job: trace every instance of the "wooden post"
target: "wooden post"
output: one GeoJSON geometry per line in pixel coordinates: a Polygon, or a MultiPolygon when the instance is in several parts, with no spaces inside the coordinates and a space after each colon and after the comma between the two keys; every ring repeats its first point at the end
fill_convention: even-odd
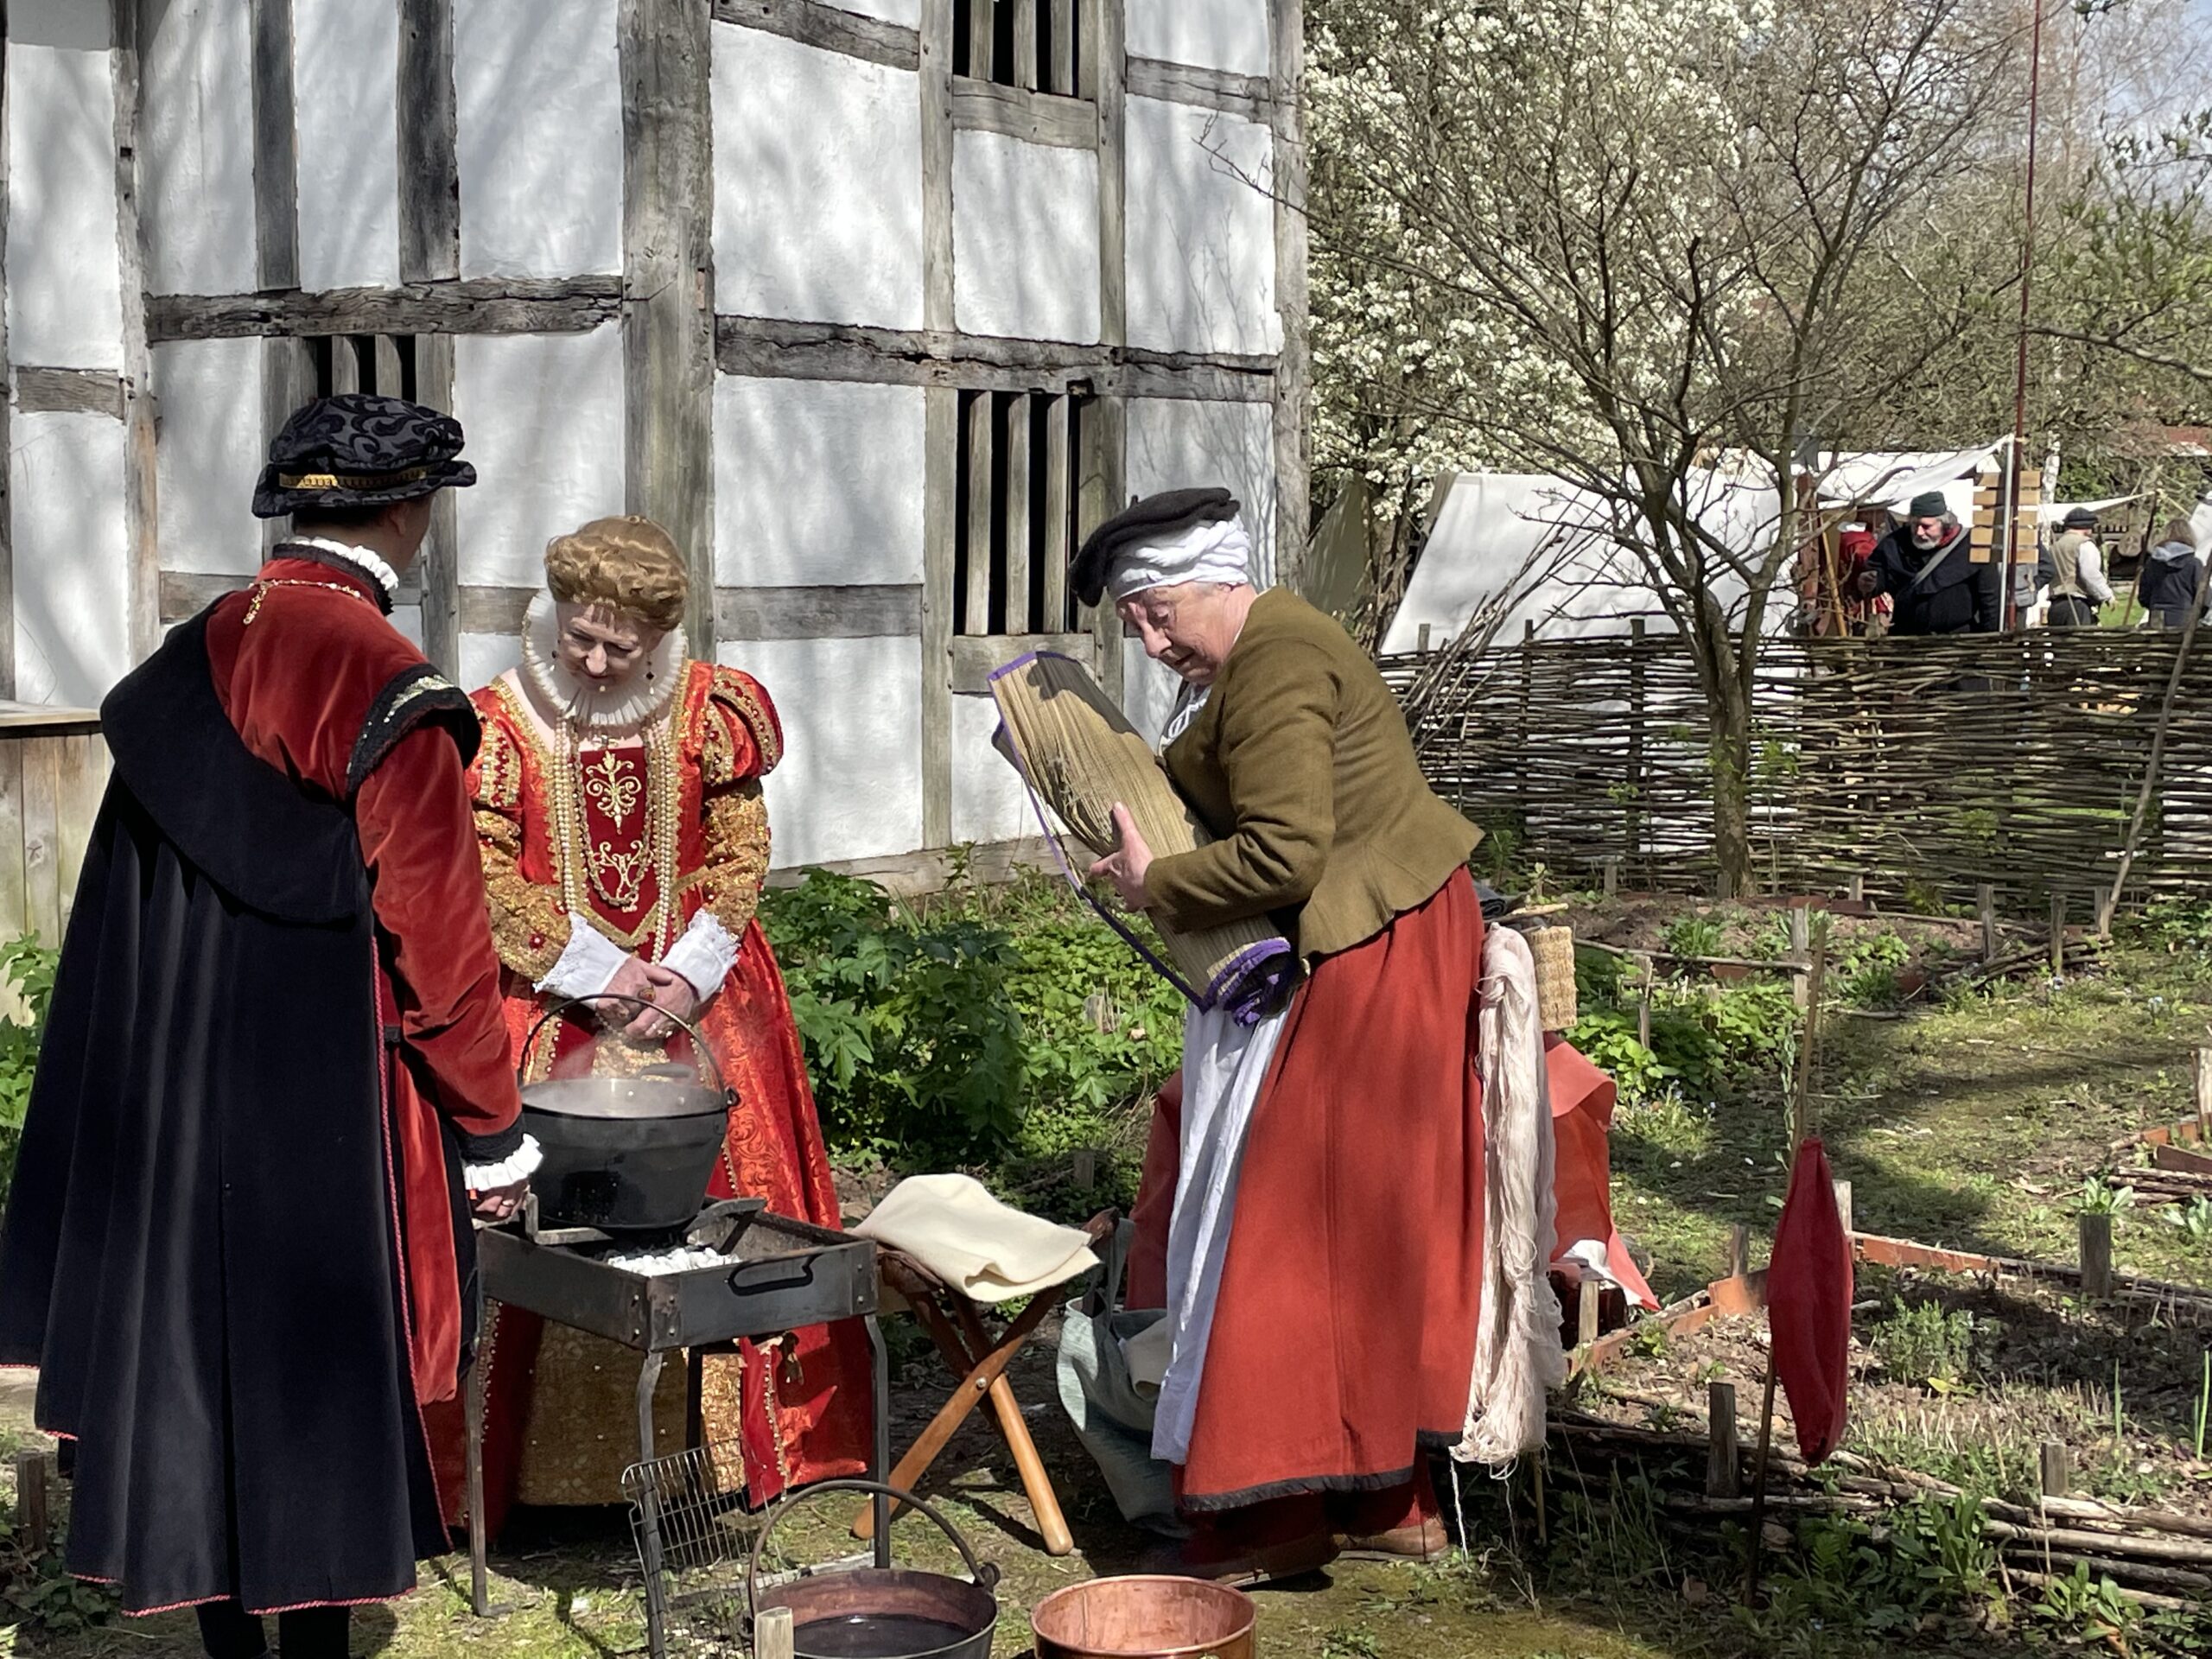
{"type": "Polygon", "coordinates": [[[1748,1270],[1748,1249],[1749,1230],[1743,1223],[1731,1225],[1727,1250],[1727,1276],[1738,1279],[1744,1277],[1748,1270]]]}
{"type": "Polygon", "coordinates": [[[1833,1179],[1832,1185],[1835,1204],[1843,1229],[1847,1237],[1855,1230],[1853,1202],[1853,1184],[1849,1179],[1833,1179]]]}
{"type": "Polygon", "coordinates": [[[1599,1281],[1586,1275],[1581,1279],[1577,1291],[1578,1345],[1586,1348],[1595,1342],[1600,1334],[1601,1286],[1599,1281]]]}
{"type": "MultiPolygon", "coordinates": [[[[129,635],[133,660],[149,655],[162,640],[155,415],[150,384],[150,356],[146,328],[146,246],[139,205],[142,87],[139,0],[110,0],[113,48],[111,72],[114,111],[118,264],[122,319],[123,417],[125,427],[124,510],[129,564],[129,635]]],[[[5,365],[4,342],[0,342],[0,365],[5,365]]],[[[0,433],[0,454],[5,454],[4,433],[0,433]]]]}
{"type": "Polygon", "coordinates": [[[964,575],[964,608],[958,631],[963,637],[989,634],[989,584],[991,570],[993,454],[996,436],[995,394],[986,391],[970,393],[966,421],[968,451],[966,469],[968,482],[966,562],[964,575]]]}
{"type": "Polygon", "coordinates": [[[766,1609],[756,1616],[754,1630],[754,1659],[795,1659],[794,1614],[788,1606],[766,1609]]]}
{"type": "Polygon", "coordinates": [[[996,0],[971,0],[969,17],[969,58],[968,75],[975,79],[988,80],[993,78],[996,0]]]}
{"type": "Polygon", "coordinates": [[[1652,1001],[1655,975],[1654,959],[1647,955],[1643,959],[1639,990],[1638,1010],[1638,1042],[1647,1050],[1650,1049],[1652,1036],[1652,1001]]]}
{"type": "Polygon", "coordinates": [[[292,0],[251,0],[253,171],[258,285],[264,290],[296,289],[299,283],[296,118],[292,0]]]}
{"type": "Polygon", "coordinates": [[[1073,0],[1050,0],[1050,21],[1052,75],[1048,91],[1060,96],[1075,96],[1077,90],[1076,68],[1077,54],[1073,22],[1073,0]]]}
{"type": "Polygon", "coordinates": [[[1854,872],[1847,878],[1845,896],[1847,901],[1855,906],[1863,904],[1865,900],[1864,874],[1854,872]]]}
{"type": "Polygon", "coordinates": [[[1428,654],[1431,645],[1432,625],[1425,622],[1419,625],[1417,634],[1416,651],[1419,655],[1425,656],[1428,654]]]}
{"type": "MultiPolygon", "coordinates": [[[[960,391],[952,385],[931,385],[925,390],[924,569],[921,593],[920,679],[922,827],[923,846],[935,849],[950,843],[952,825],[950,652],[954,629],[961,417],[960,391]]],[[[918,86],[921,124],[924,323],[930,331],[950,331],[954,327],[952,164],[954,150],[952,89],[956,46],[954,0],[925,0],[920,9],[918,86]]]]}
{"type": "Polygon", "coordinates": [[[2041,1491],[2044,1497],[2063,1497],[2068,1495],[2070,1484],[2069,1448],[2062,1441],[2045,1441],[2040,1447],[2041,1491]]]}
{"type": "Polygon", "coordinates": [[[1803,906],[1791,909],[1789,920],[1789,944],[1794,968],[1792,977],[1793,1000],[1801,1014],[1809,1007],[1810,989],[1808,969],[1810,949],[1810,912],[1803,906]]]}
{"type": "Polygon", "coordinates": [[[715,629],[712,431],[715,354],[710,227],[713,216],[710,10],[683,0],[620,0],[617,13],[625,152],[623,214],[623,334],[626,410],[626,484],[627,511],[648,515],[666,528],[683,553],[690,577],[686,625],[693,656],[713,662],[715,629]]]}
{"type": "MultiPolygon", "coordinates": [[[[1308,162],[1304,115],[1305,29],[1303,0],[1270,0],[1268,10],[1270,50],[1268,120],[1273,141],[1271,163],[1274,241],[1274,297],[1282,339],[1274,376],[1273,421],[1276,555],[1274,561],[1276,582],[1294,587],[1301,577],[1310,528],[1311,430],[1308,415],[1313,387],[1310,327],[1308,162]]],[[[1125,74],[1126,57],[1117,54],[1110,68],[1118,80],[1125,74]]]]}
{"type": "Polygon", "coordinates": [[[1039,86],[1038,68],[1037,0],[1009,0],[1013,7],[1013,62],[1009,84],[1026,91],[1036,91],[1039,86]]]}
{"type": "MultiPolygon", "coordinates": [[[[450,678],[461,675],[457,491],[443,489],[432,498],[430,531],[418,563],[424,654],[450,678]]],[[[454,404],[455,337],[448,334],[419,336],[416,344],[416,397],[419,403],[449,413],[454,404]]]]}
{"type": "Polygon", "coordinates": [[[1097,1152],[1091,1148],[1078,1148],[1072,1154],[1072,1177],[1076,1185],[1087,1191],[1096,1185],[1097,1161],[1097,1152]]]}
{"type": "Polygon", "coordinates": [[[2051,972],[2054,977],[2063,977],[2064,969],[2065,934],[2067,923],[2067,899],[2063,893],[2054,892],[2050,898],[2050,947],[2051,972]]]}
{"type": "Polygon", "coordinates": [[[1620,889],[1622,859],[1618,855],[1604,856],[1600,861],[1604,893],[1609,898],[1617,896],[1620,889]]]}
{"type": "Polygon", "coordinates": [[[2078,1217],[2081,1264],[2083,1294],[2092,1300],[2102,1300],[2111,1294],[2113,1271],[2112,1249],[2112,1216],[2108,1213],[2084,1213],[2078,1217]]]}
{"type": "Polygon", "coordinates": [[[1996,911],[1996,890],[1993,884],[1984,883],[1978,887],[1978,902],[1981,931],[1982,960],[1986,963],[1995,960],[2000,951],[1996,911]]]}
{"type": "Polygon", "coordinates": [[[2194,1054],[2194,1107],[2200,1145],[2212,1146],[2212,1048],[2198,1048],[2194,1054]]]}
{"type": "Polygon", "coordinates": [[[1717,1381],[1708,1383],[1708,1460],[1706,1481],[1707,1495],[1718,1498],[1735,1498],[1740,1494],[1740,1462],[1735,1385],[1730,1382],[1717,1381]]]}
{"type": "Polygon", "coordinates": [[[25,1448],[15,1453],[14,1466],[16,1485],[16,1541],[20,1548],[35,1560],[45,1553],[50,1542],[51,1528],[48,1480],[48,1455],[43,1448],[25,1448]]]}
{"type": "Polygon", "coordinates": [[[404,281],[451,279],[459,275],[460,217],[457,162],[457,103],[453,69],[453,0],[400,0],[399,107],[406,113],[398,128],[400,274],[404,281]]]}

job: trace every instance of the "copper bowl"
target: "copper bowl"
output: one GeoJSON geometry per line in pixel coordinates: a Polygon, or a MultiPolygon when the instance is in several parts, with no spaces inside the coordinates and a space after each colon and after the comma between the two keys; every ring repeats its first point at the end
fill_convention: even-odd
{"type": "Polygon", "coordinates": [[[1071,1586],[1044,1599],[1031,1612],[1037,1659],[1254,1659],[1255,1608],[1250,1598],[1240,1591],[1189,1578],[1162,1575],[1139,1575],[1103,1579],[1071,1586]]]}

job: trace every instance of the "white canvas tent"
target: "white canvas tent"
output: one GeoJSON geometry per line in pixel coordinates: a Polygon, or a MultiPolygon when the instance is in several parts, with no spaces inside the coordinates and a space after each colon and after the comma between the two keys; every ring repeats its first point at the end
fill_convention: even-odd
{"type": "MultiPolygon", "coordinates": [[[[1639,618],[1656,632],[1673,628],[1637,555],[1615,540],[1613,507],[1598,497],[1547,475],[1461,473],[1447,480],[1428,540],[1382,647],[1386,653],[1415,651],[1425,626],[1434,645],[1455,637],[1478,611],[1503,607],[1502,638],[1520,638],[1530,623],[1539,637],[1554,639],[1624,634],[1639,618]]],[[[1701,471],[1692,480],[1693,505],[1700,521],[1739,553],[1756,554],[1771,544],[1778,516],[1779,499],[1772,486],[1701,471]]],[[[1732,613],[1745,595],[1742,582],[1725,575],[1715,588],[1732,613]]],[[[1770,613],[1768,626],[1787,625],[1770,613]]]]}

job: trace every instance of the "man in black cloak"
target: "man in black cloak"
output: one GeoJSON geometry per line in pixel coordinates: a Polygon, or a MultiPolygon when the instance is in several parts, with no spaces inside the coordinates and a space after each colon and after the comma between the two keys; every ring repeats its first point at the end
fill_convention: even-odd
{"type": "Polygon", "coordinates": [[[266,1650],[260,1614],[277,1612],[285,1659],[335,1659],[346,1652],[349,1605],[404,1593],[420,1558],[447,1548],[418,1408],[454,1394],[469,1341],[474,1255],[467,1213],[512,1214],[537,1155],[522,1132],[463,769],[479,738],[470,704],[388,620],[400,576],[419,555],[436,490],[474,482],[455,421],[400,399],[348,393],[302,408],[276,438],[253,509],[294,524],[253,582],[183,624],[102,705],[113,770],[70,916],[0,1248],[0,1362],[38,1365],[37,1423],[74,1444],[68,1571],[114,1585],[131,1613],[194,1605],[213,1659],[251,1659],[266,1650]]]}

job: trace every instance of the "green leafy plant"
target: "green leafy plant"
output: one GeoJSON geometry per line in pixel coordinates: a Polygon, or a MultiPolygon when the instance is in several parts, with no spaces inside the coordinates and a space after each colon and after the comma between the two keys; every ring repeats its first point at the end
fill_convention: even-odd
{"type": "Polygon", "coordinates": [[[2109,1575],[2093,1580],[2086,1565],[2077,1561],[2070,1575],[2053,1578],[2047,1583],[2041,1600],[2033,1606],[2035,1614],[2072,1640],[2108,1647],[2120,1653],[2127,1652],[2144,1616],[2141,1607],[2121,1592],[2109,1575]]]}
{"type": "Polygon", "coordinates": [[[1724,936],[1723,924],[1711,918],[1686,914],[1674,919],[1665,928],[1662,938],[1666,950],[1677,957],[1708,957],[1719,956],[1724,936]]]}
{"type": "Polygon", "coordinates": [[[0,1186],[11,1179],[35,1074],[38,1051],[51,1001],[58,954],[29,938],[19,938],[0,944],[0,976],[20,1000],[24,1017],[22,1021],[0,1019],[0,1186]]]}
{"type": "Polygon", "coordinates": [[[1995,1546],[1986,1534],[1983,1506],[1978,1498],[1964,1492],[1946,1497],[1931,1497],[1905,1506],[1897,1513],[1892,1530],[1891,1551],[1898,1565],[1929,1592],[1930,1598],[1969,1609],[1991,1610],[2004,1602],[1995,1546]]]}
{"type": "Polygon", "coordinates": [[[2093,1176],[2084,1179],[2078,1197],[2078,1210],[2082,1214],[2115,1215],[2133,1206],[2136,1196],[2133,1188],[2124,1185],[2115,1185],[2103,1177],[2093,1176]]]}
{"type": "Polygon", "coordinates": [[[2173,1205],[2161,1212],[2164,1223],[2182,1231],[2191,1243],[2201,1245],[2212,1243],[2212,1198],[2198,1195],[2183,1204],[2173,1205]]]}
{"type": "Polygon", "coordinates": [[[1890,1376],[1897,1381],[1916,1384],[1938,1393],[1952,1392],[1966,1385],[1971,1378],[1977,1321],[1970,1311],[1947,1309],[1934,1301],[1912,1305],[1893,1300],[1891,1310],[1869,1332],[1869,1344],[1890,1376]]]}

